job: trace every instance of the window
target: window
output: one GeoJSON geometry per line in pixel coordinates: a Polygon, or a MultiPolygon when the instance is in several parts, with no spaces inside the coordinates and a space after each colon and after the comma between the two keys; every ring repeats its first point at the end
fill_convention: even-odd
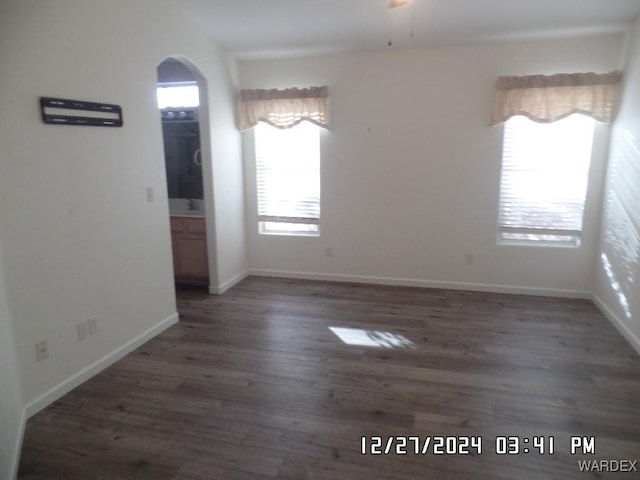
{"type": "Polygon", "coordinates": [[[281,234],[319,236],[320,202],[320,148],[319,127],[308,122],[302,122],[294,127],[286,129],[278,129],[259,121],[255,129],[256,167],[258,215],[260,234],[281,234]]]}
{"type": "Polygon", "coordinates": [[[199,107],[199,90],[197,82],[171,82],[169,83],[159,83],[157,87],[157,92],[158,106],[160,109],[172,107],[199,107]]]}
{"type": "Polygon", "coordinates": [[[587,187],[594,128],[594,119],[581,115],[573,115],[552,123],[536,123],[523,116],[513,116],[505,123],[501,183],[499,222],[499,239],[506,241],[549,244],[579,245],[587,187]]]}

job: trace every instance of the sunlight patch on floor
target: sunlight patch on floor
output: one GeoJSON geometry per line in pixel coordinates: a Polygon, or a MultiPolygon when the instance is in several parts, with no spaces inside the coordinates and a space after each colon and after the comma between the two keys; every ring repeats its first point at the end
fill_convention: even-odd
{"type": "Polygon", "coordinates": [[[402,335],[389,332],[359,329],[355,328],[331,327],[328,328],[346,344],[356,346],[391,348],[398,348],[415,349],[415,344],[402,335]]]}

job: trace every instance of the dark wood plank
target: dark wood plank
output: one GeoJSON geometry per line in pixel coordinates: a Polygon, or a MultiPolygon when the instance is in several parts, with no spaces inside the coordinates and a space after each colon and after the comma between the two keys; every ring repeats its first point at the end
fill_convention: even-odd
{"type": "Polygon", "coordinates": [[[28,420],[18,478],[199,480],[210,479],[422,479],[426,478],[523,479],[601,478],[607,474],[579,472],[578,459],[640,459],[640,362],[637,355],[590,301],[580,300],[250,277],[223,296],[211,296],[200,290],[181,290],[177,296],[182,321],[28,420]],[[361,455],[360,436],[483,436],[483,452],[479,455],[361,455]],[[495,437],[505,435],[555,437],[557,451],[553,456],[534,453],[507,456],[495,454],[495,437]],[[595,436],[596,455],[569,455],[570,435],[595,436]],[[329,327],[351,329],[352,337],[341,338],[329,327]],[[355,338],[373,343],[369,346],[349,344],[355,338]]]}

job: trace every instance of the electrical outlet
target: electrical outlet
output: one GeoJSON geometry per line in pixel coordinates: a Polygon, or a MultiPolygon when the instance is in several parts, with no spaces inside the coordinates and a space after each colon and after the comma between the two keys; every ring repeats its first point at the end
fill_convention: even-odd
{"type": "Polygon", "coordinates": [[[472,254],[466,254],[464,258],[464,264],[467,265],[473,265],[474,261],[474,258],[472,254]]]}
{"type": "Polygon", "coordinates": [[[332,251],[332,247],[328,246],[325,249],[325,255],[328,257],[332,257],[333,253],[332,251]]]}
{"type": "Polygon", "coordinates": [[[48,358],[48,351],[47,347],[46,340],[44,340],[40,342],[35,344],[36,351],[37,355],[37,361],[41,361],[47,358],[48,358]]]}
{"type": "Polygon", "coordinates": [[[89,327],[87,322],[84,322],[77,325],[77,329],[78,339],[80,340],[84,340],[89,334],[89,327]]]}
{"type": "Polygon", "coordinates": [[[154,188],[152,187],[147,187],[146,191],[147,195],[147,201],[149,202],[153,202],[155,199],[154,192],[154,188]]]}
{"type": "Polygon", "coordinates": [[[97,317],[90,317],[87,321],[88,326],[89,334],[93,334],[97,333],[98,329],[97,321],[97,317]]]}

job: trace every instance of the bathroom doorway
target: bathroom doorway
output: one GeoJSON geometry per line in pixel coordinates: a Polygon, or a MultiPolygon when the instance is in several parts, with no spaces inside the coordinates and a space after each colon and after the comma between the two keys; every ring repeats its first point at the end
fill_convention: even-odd
{"type": "Polygon", "coordinates": [[[208,248],[207,224],[213,213],[206,208],[211,182],[204,181],[211,171],[208,155],[203,155],[203,151],[208,152],[207,107],[204,79],[196,67],[185,59],[170,56],[157,66],[157,88],[159,115],[162,127],[165,171],[166,171],[174,272],[174,279],[177,286],[187,285],[207,287],[211,285],[212,271],[210,257],[215,250],[208,248]]]}

